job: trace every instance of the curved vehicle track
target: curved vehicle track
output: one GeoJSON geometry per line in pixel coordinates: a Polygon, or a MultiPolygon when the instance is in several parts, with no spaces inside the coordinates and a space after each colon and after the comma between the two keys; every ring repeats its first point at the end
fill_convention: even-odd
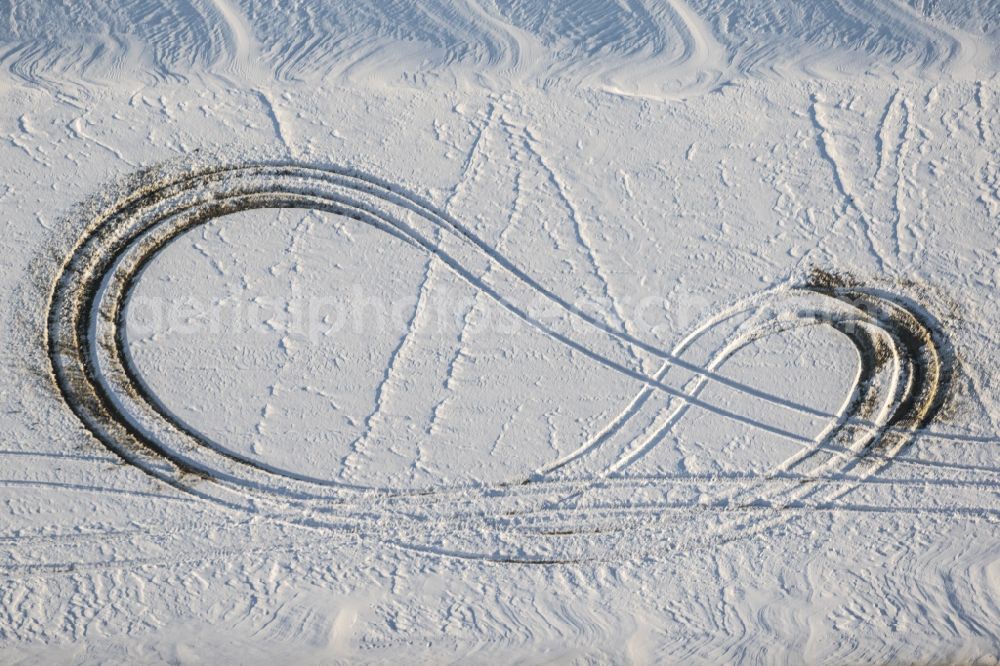
{"type": "MultiPolygon", "coordinates": [[[[707,500],[675,506],[664,499],[661,513],[717,507],[715,524],[699,533],[703,541],[732,538],[782,520],[783,511],[830,504],[885,466],[942,407],[952,372],[952,352],[935,319],[914,302],[880,290],[816,280],[762,292],[703,323],[669,352],[605,325],[536,281],[455,219],[419,197],[382,180],[351,169],[280,162],[200,166],[183,172],[155,169],[135,177],[125,191],[87,213],[84,230],[54,280],[48,311],[46,343],[54,379],[62,398],[92,435],[124,460],[173,487],[229,507],[326,530],[362,532],[384,542],[421,551],[510,562],[558,562],[614,556],[614,537],[595,550],[593,533],[619,533],[637,527],[628,519],[657,508],[615,493],[637,486],[628,466],[645,456],[690,408],[701,409],[795,443],[800,450],[764,476],[718,490],[707,500]],[[491,487],[476,485],[409,489],[354,486],[289,472],[241,456],[195,430],[172,413],[144,382],[128,351],[125,308],[145,266],[167,245],[191,228],[234,212],[266,208],[314,209],[342,215],[373,226],[437,257],[454,273],[531,326],[588,359],[643,383],[625,412],[579,449],[529,476],[491,487]],[[846,337],[858,354],[854,388],[837,413],[827,413],[727,378],[718,369],[733,354],[762,337],[806,326],[826,326],[846,337]],[[736,412],[701,397],[704,387],[714,382],[785,410],[828,422],[819,434],[810,437],[736,412]],[[655,411],[660,429],[650,437],[631,440],[595,472],[591,461],[644,408],[655,411]],[[726,330],[723,342],[706,364],[688,360],[691,346],[711,331],[726,330]],[[659,361],[659,371],[649,374],[620,357],[622,342],[636,354],[659,361]],[[540,297],[557,307],[563,317],[542,320],[522,305],[540,297]],[[686,371],[687,381],[671,382],[670,368],[686,371]],[[438,232],[450,239],[446,246],[433,240],[438,232]],[[666,397],[666,406],[650,397],[666,397]]],[[[640,482],[650,492],[674,482],[653,478],[640,482]]]]}

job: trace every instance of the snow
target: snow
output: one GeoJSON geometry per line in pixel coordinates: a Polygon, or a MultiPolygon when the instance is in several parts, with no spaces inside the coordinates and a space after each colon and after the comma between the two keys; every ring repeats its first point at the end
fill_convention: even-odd
{"type": "Polygon", "coordinates": [[[324,662],[822,662],[995,661],[1000,651],[1000,343],[1000,224],[1000,8],[992,1],[787,2],[420,2],[332,3],[245,1],[31,3],[12,1],[0,13],[2,312],[0,660],[13,663],[324,662]]]}

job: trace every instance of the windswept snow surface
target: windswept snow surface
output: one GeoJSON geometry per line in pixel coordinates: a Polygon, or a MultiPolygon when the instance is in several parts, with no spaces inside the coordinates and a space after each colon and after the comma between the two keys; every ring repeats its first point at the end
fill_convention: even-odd
{"type": "Polygon", "coordinates": [[[465,663],[996,662],[1000,654],[1000,97],[1000,6],[995,1],[647,0],[320,3],[268,0],[17,2],[0,2],[2,373],[0,377],[0,660],[11,663],[389,662],[465,663]]]}

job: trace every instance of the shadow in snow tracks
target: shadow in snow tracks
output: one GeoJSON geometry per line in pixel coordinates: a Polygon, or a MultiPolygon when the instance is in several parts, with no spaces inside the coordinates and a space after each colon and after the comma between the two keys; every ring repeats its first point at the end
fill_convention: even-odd
{"type": "MultiPolygon", "coordinates": [[[[739,303],[701,325],[672,350],[664,350],[604,324],[538,282],[446,212],[395,185],[351,169],[278,162],[202,166],[179,172],[164,168],[145,172],[86,213],[84,230],[54,281],[47,319],[47,349],[59,393],[86,428],[112,452],[166,484],[222,505],[324,530],[364,534],[386,543],[430,553],[512,562],[548,563],[614,557],[628,534],[645,528],[662,536],[667,527],[641,510],[641,527],[628,521],[635,479],[626,484],[628,467],[654,449],[662,437],[632,443],[607,461],[594,463],[603,445],[656,395],[669,399],[660,416],[661,430],[669,430],[689,408],[699,408],[795,443],[800,450],[766,475],[749,478],[746,485],[728,484],[709,497],[689,502],[691,519],[712,515],[714,525],[697,530],[700,540],[724,539],[768,525],[776,509],[829,504],[889,462],[940,409],[951,375],[952,352],[933,317],[915,303],[880,290],[842,284],[819,273],[802,285],[769,290],[739,303]],[[629,408],[594,439],[527,478],[488,487],[481,485],[404,489],[352,485],[292,472],[244,457],[203,435],[174,415],[141,378],[128,351],[124,309],[144,267],[184,231],[231,213],[262,208],[314,209],[342,215],[377,228],[440,259],[448,269],[532,327],[592,361],[642,382],[629,408]],[[806,326],[827,326],[845,336],[858,352],[857,384],[839,412],[830,414],[719,375],[717,368],[738,350],[763,337],[806,326]],[[705,386],[714,382],[785,410],[827,421],[822,433],[812,438],[748,416],[700,397],[705,386]],[[624,344],[661,362],[659,371],[650,374],[621,363],[613,352],[624,344]],[[690,361],[692,347],[723,326],[726,333],[708,363],[690,361]],[[562,312],[559,318],[537,319],[525,305],[540,298],[562,312]],[[685,382],[668,382],[668,369],[685,370],[685,382]],[[434,240],[440,233],[453,238],[446,251],[434,240]],[[601,542],[594,534],[617,535],[601,542]],[[491,280],[480,279],[488,266],[491,280]],[[737,510],[739,524],[728,519],[737,510]]],[[[671,479],[644,481],[647,497],[670,488],[671,479]]],[[[664,515],[673,513],[675,501],[663,499],[664,515]]]]}

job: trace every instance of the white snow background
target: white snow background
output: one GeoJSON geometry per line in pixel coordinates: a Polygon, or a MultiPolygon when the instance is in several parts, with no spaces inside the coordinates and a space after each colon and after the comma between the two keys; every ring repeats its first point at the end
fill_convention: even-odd
{"type": "MultiPolygon", "coordinates": [[[[0,322],[0,661],[7,663],[653,663],[996,663],[1000,652],[1000,33],[997,0],[377,0],[370,2],[278,0],[0,0],[0,322]],[[61,327],[49,310],[62,270],[105,210],[150,184],[259,161],[295,165],[289,175],[226,176],[177,195],[180,208],[235,186],[295,188],[341,167],[392,185],[365,198],[392,209],[403,231],[395,236],[339,211],[262,204],[214,217],[175,236],[139,272],[120,321],[126,351],[154,404],[201,439],[172,431],[116,376],[100,310],[83,334],[116,410],[134,410],[130,425],[192,469],[135,446],[122,428],[97,435],[59,385],[61,327]],[[866,373],[864,356],[830,322],[743,332],[775,303],[798,317],[829,314],[830,298],[794,289],[817,278],[888,297],[929,319],[946,370],[933,419],[889,423],[906,390],[919,392],[921,359],[880,352],[871,384],[878,400],[870,412],[847,413],[866,373]]],[[[113,279],[93,297],[114,295],[113,279]]]]}

